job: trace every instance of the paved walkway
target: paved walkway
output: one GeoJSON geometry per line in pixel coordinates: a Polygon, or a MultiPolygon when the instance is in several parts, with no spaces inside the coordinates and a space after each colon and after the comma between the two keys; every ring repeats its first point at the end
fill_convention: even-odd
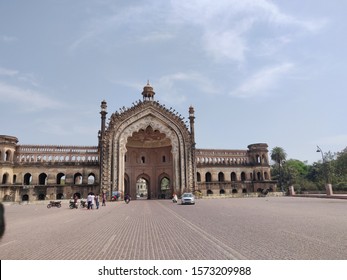
{"type": "Polygon", "coordinates": [[[5,205],[6,231],[0,243],[0,259],[57,259],[78,260],[89,259],[94,260],[103,259],[107,260],[118,259],[179,259],[343,259],[347,259],[347,202],[343,200],[287,197],[218,199],[199,199],[195,206],[174,204],[170,200],[134,201],[127,205],[122,202],[109,203],[98,210],[70,209],[66,203],[60,209],[56,208],[47,209],[45,204],[27,205],[5,205]]]}

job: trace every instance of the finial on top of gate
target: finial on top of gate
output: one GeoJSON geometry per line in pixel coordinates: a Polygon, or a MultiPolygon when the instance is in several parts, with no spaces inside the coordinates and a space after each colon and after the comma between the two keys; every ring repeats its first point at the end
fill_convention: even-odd
{"type": "Polygon", "coordinates": [[[142,96],[143,94],[143,100],[146,101],[150,101],[154,100],[154,97],[155,93],[152,86],[150,85],[149,80],[147,80],[147,84],[143,89],[142,96]]]}

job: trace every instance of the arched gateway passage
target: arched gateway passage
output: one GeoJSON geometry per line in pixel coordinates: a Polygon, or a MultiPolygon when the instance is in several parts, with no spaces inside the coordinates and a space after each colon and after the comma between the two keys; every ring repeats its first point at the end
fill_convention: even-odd
{"type": "Polygon", "coordinates": [[[146,179],[141,177],[141,178],[138,179],[136,183],[136,199],[148,199],[148,194],[149,184],[146,179]]]}
{"type": "Polygon", "coordinates": [[[164,198],[168,196],[167,193],[172,192],[169,185],[168,185],[173,174],[172,148],[171,141],[166,135],[157,129],[153,129],[149,124],[145,129],[140,129],[127,138],[126,147],[126,152],[124,157],[125,175],[127,183],[125,187],[127,192],[134,198],[148,199],[157,198],[164,198]],[[165,174],[165,181],[162,175],[165,174]]]}
{"type": "Polygon", "coordinates": [[[118,191],[122,193],[129,192],[132,197],[136,198],[138,193],[137,188],[138,181],[141,177],[146,181],[147,199],[160,198],[174,192],[178,194],[193,189],[194,183],[194,149],[195,145],[193,129],[194,111],[192,107],[189,109],[190,115],[191,132],[181,116],[154,100],[154,91],[148,82],[142,93],[143,101],[135,102],[131,108],[123,107],[120,112],[116,112],[112,115],[108,124],[106,124],[106,102],[102,101],[102,126],[100,137],[102,145],[101,153],[101,190],[106,193],[111,193],[118,191]],[[161,186],[166,181],[165,189],[161,186]]]}

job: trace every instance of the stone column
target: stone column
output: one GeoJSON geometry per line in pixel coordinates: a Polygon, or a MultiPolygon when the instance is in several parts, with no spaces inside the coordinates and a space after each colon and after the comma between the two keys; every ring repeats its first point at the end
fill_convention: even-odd
{"type": "Polygon", "coordinates": [[[179,175],[179,160],[178,149],[176,145],[174,147],[174,143],[173,142],[171,153],[172,151],[173,161],[173,169],[174,181],[173,179],[174,192],[179,193],[181,192],[180,186],[179,175]]]}

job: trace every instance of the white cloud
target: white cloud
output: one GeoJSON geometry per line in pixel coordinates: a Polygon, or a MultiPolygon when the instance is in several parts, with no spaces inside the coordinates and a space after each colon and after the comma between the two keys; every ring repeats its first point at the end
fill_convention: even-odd
{"type": "Polygon", "coordinates": [[[9,76],[11,77],[16,76],[19,72],[17,70],[13,70],[0,67],[0,76],[9,76]]]}
{"type": "Polygon", "coordinates": [[[201,74],[196,72],[187,72],[189,73],[182,72],[178,72],[173,74],[162,76],[159,80],[155,86],[155,91],[157,88],[160,92],[160,96],[162,96],[164,101],[173,104],[179,104],[185,102],[187,99],[186,94],[192,93],[192,92],[182,91],[180,84],[184,83],[191,86],[197,89],[193,92],[203,93],[209,95],[213,95],[217,94],[218,90],[216,86],[214,86],[213,82],[201,74]]]}
{"type": "Polygon", "coordinates": [[[203,46],[208,54],[219,60],[223,58],[242,63],[245,59],[246,53],[249,48],[248,43],[248,33],[259,23],[265,23],[270,27],[275,25],[282,26],[292,26],[298,29],[304,29],[311,32],[319,30],[325,23],[325,21],[298,19],[281,11],[274,3],[266,0],[221,0],[217,1],[203,0],[193,0],[189,1],[172,1],[173,10],[172,17],[172,21],[178,23],[190,24],[201,28],[203,33],[203,46]]]}
{"type": "Polygon", "coordinates": [[[237,23],[233,29],[224,29],[220,30],[216,28],[217,29],[206,30],[203,39],[205,50],[217,60],[222,60],[226,58],[234,61],[243,62],[245,58],[245,54],[248,48],[247,45],[247,40],[243,34],[249,29],[253,22],[251,19],[247,19],[241,21],[237,23]]]}
{"type": "Polygon", "coordinates": [[[125,39],[120,36],[131,37],[135,34],[135,37],[145,41],[161,40],[170,38],[168,33],[163,32],[163,33],[155,31],[147,32],[154,29],[157,30],[161,25],[157,23],[163,15],[163,10],[160,10],[161,7],[156,0],[153,4],[147,2],[143,5],[133,5],[131,4],[122,8],[117,6],[112,8],[112,4],[109,8],[110,13],[102,16],[96,15],[91,17],[86,24],[85,27],[84,33],[72,42],[68,48],[71,53],[81,47],[85,46],[98,44],[101,40],[95,39],[105,35],[108,37],[107,41],[114,36],[113,33],[117,35],[118,44],[125,39]],[[137,32],[142,32],[147,27],[149,28],[139,36],[137,32]]]}
{"type": "Polygon", "coordinates": [[[0,81],[0,99],[5,103],[15,103],[17,108],[19,105],[23,110],[28,111],[35,111],[43,109],[50,109],[59,108],[63,106],[60,102],[50,98],[39,92],[33,90],[20,88],[21,87],[10,85],[0,81]]]}
{"type": "Polygon", "coordinates": [[[174,34],[166,31],[152,31],[147,34],[143,35],[140,37],[140,41],[146,43],[155,43],[157,42],[170,40],[175,37],[174,34]]]}
{"type": "MultiPolygon", "coordinates": [[[[210,95],[214,95],[220,92],[219,88],[209,79],[203,75],[197,72],[177,72],[172,74],[162,76],[158,79],[154,80],[149,80],[149,83],[153,86],[154,90],[157,93],[156,97],[162,101],[167,102],[171,104],[180,104],[184,103],[187,99],[187,94],[196,93],[210,95]],[[186,87],[194,89],[194,91],[187,91],[186,87]]],[[[130,88],[138,91],[144,87],[146,83],[141,83],[123,80],[110,80],[110,82],[116,84],[130,88]]]]}
{"type": "MultiPolygon", "coordinates": [[[[310,32],[318,30],[324,25],[324,21],[301,19],[285,13],[271,1],[263,0],[220,0],[216,1],[206,0],[174,0],[170,2],[149,1],[144,4],[131,4],[125,7],[109,7],[109,15],[92,15],[86,24],[84,32],[70,44],[69,49],[72,52],[83,46],[93,46],[105,48],[104,42],[103,35],[112,38],[116,31],[118,43],[136,39],[143,43],[150,43],[171,40],[179,36],[179,32],[171,32],[178,26],[182,29],[193,31],[191,38],[211,57],[219,61],[232,61],[243,64],[247,57],[247,52],[251,49],[249,45],[250,33],[259,23],[268,25],[270,28],[275,25],[282,26],[290,26],[300,30],[305,30],[310,32]],[[127,32],[118,32],[123,30],[127,32]]],[[[266,36],[260,40],[269,40],[266,36]]]]}
{"type": "Polygon", "coordinates": [[[9,78],[13,78],[17,81],[31,84],[33,86],[38,87],[39,85],[38,79],[37,78],[34,74],[30,73],[21,73],[17,70],[9,69],[0,67],[0,76],[8,77],[9,78]]]}
{"type": "Polygon", "coordinates": [[[294,40],[292,36],[288,35],[283,35],[278,37],[272,38],[264,39],[258,47],[257,45],[258,54],[266,56],[271,56],[283,47],[289,44],[294,40]]]}
{"type": "Polygon", "coordinates": [[[261,70],[256,73],[251,77],[245,81],[235,90],[229,94],[236,97],[246,98],[251,97],[258,95],[266,95],[269,91],[274,89],[282,78],[291,70],[293,69],[294,65],[291,63],[285,63],[271,67],[265,68],[261,70]]]}

